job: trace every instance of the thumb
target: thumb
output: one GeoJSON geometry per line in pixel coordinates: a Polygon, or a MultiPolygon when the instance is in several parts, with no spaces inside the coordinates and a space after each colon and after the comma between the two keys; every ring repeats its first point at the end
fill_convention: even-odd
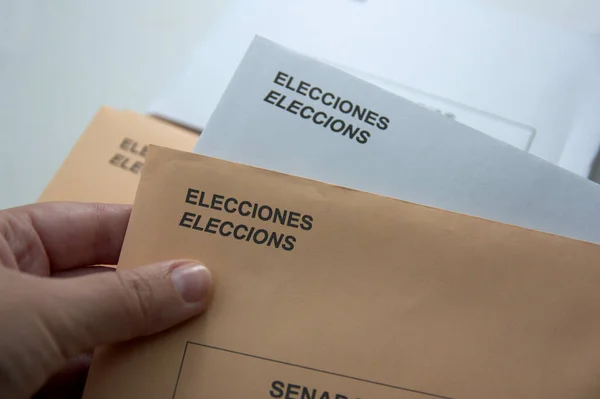
{"type": "Polygon", "coordinates": [[[104,273],[56,281],[46,302],[52,304],[43,313],[45,322],[57,348],[66,359],[98,346],[122,341],[159,332],[203,312],[209,303],[212,289],[211,275],[205,267],[195,262],[180,260],[159,263],[138,268],[110,273],[104,273]]]}

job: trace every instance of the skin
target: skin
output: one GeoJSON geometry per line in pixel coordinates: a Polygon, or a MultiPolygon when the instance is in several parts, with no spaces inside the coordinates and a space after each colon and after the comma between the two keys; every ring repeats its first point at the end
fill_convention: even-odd
{"type": "Polygon", "coordinates": [[[46,203],[0,211],[0,397],[15,398],[46,397],[81,398],[91,352],[94,348],[156,333],[202,313],[209,304],[212,284],[209,271],[196,261],[174,260],[122,271],[97,265],[111,265],[117,263],[130,214],[130,206],[70,203],[46,203]]]}

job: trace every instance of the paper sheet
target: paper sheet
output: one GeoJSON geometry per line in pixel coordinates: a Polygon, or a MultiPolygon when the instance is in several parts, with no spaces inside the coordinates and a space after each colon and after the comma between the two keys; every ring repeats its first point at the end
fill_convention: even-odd
{"type": "Polygon", "coordinates": [[[355,399],[359,398],[422,399],[532,399],[594,398],[600,396],[600,246],[457,214],[198,155],[152,147],[146,160],[118,268],[126,268],[171,258],[196,258],[210,267],[215,281],[215,296],[209,311],[202,317],[157,336],[95,352],[84,398],[205,399],[218,398],[355,399]]]}
{"type": "Polygon", "coordinates": [[[199,140],[195,151],[207,155],[284,172],[426,205],[579,239],[600,243],[600,186],[540,159],[473,130],[443,115],[435,113],[336,69],[282,47],[258,36],[251,46],[199,140]]]}

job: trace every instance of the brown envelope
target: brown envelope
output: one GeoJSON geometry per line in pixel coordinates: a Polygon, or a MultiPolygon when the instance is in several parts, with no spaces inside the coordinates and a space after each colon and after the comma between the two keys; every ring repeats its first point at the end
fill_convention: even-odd
{"type": "Polygon", "coordinates": [[[531,399],[600,398],[600,250],[599,246],[260,169],[168,149],[152,148],[140,183],[119,266],[125,268],[170,258],[197,258],[211,267],[216,281],[214,303],[206,315],[156,337],[97,351],[86,387],[85,399],[128,398],[372,399],[377,398],[531,399]]]}
{"type": "Polygon", "coordinates": [[[191,151],[198,138],[198,134],[154,118],[128,111],[124,111],[103,107],[98,112],[89,126],[80,138],[61,167],[38,200],[39,202],[56,201],[76,201],[132,204],[149,144],[155,144],[181,150],[191,151]]]}

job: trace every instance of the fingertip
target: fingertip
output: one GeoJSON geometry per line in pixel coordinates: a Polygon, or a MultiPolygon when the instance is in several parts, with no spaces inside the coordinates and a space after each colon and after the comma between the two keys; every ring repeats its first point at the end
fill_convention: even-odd
{"type": "Polygon", "coordinates": [[[171,280],[175,288],[184,302],[191,305],[195,305],[201,308],[205,307],[209,301],[212,289],[212,277],[210,271],[202,264],[194,262],[181,264],[173,268],[171,274],[171,280]]]}

